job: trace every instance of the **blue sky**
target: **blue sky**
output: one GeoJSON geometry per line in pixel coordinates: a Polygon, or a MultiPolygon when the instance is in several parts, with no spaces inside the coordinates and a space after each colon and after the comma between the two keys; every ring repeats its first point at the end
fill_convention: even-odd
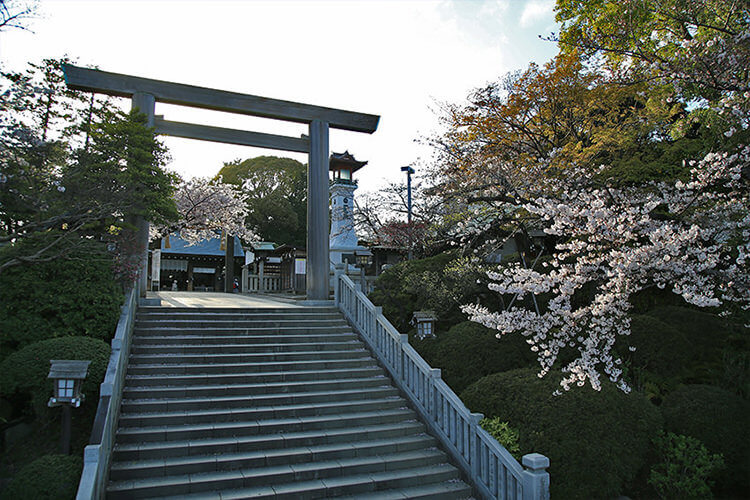
{"type": "MultiPolygon", "coordinates": [[[[40,0],[38,18],[30,24],[33,32],[12,31],[0,33],[0,62],[11,69],[20,69],[28,62],[67,54],[83,65],[96,65],[104,70],[382,115],[379,128],[373,135],[332,130],[331,149],[338,152],[346,149],[370,164],[359,172],[361,189],[373,190],[389,180],[401,180],[400,166],[429,161],[430,150],[414,141],[439,129],[436,111],[440,102],[462,102],[470,91],[511,71],[524,68],[532,61],[543,63],[557,52],[555,44],[538,39],[556,28],[551,0],[357,0],[305,1],[213,0],[40,0]]],[[[174,159],[170,167],[185,177],[215,175],[224,161],[266,154],[293,157],[305,162],[303,155],[165,137],[174,159]]],[[[304,126],[157,104],[157,113],[168,119],[297,136],[306,131],[304,126]]]]}

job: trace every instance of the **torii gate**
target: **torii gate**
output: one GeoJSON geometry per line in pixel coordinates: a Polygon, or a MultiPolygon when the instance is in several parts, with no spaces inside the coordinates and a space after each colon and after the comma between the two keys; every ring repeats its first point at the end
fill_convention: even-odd
{"type": "MultiPolygon", "coordinates": [[[[328,300],[329,250],[328,232],[329,218],[329,185],[328,181],[329,145],[329,127],[372,134],[377,128],[379,116],[262,97],[102,71],[65,64],[63,69],[67,86],[72,89],[131,98],[131,106],[147,116],[147,124],[159,134],[202,140],[297,152],[308,153],[307,250],[307,301],[328,300]],[[303,136],[299,138],[186,123],[168,121],[154,114],[156,101],[165,103],[309,124],[309,137],[303,136]]],[[[140,287],[142,295],[146,292],[145,265],[140,287]]],[[[146,223],[145,236],[147,242],[148,232],[146,223]]]]}

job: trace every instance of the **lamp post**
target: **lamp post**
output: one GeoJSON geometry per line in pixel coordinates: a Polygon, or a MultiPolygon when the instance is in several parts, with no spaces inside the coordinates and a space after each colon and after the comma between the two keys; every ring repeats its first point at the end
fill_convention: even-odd
{"type": "Polygon", "coordinates": [[[53,379],[54,386],[53,395],[48,402],[48,407],[62,406],[62,429],[60,445],[61,453],[67,455],[70,451],[71,421],[71,407],[79,407],[85,396],[81,392],[81,385],[87,374],[88,367],[91,361],[73,360],[50,360],[50,371],[47,378],[53,379]]]}
{"type": "Polygon", "coordinates": [[[403,166],[400,171],[406,172],[407,176],[407,215],[408,247],[408,255],[407,259],[410,260],[412,259],[412,203],[411,180],[411,175],[415,173],[415,170],[410,166],[403,166]]]}

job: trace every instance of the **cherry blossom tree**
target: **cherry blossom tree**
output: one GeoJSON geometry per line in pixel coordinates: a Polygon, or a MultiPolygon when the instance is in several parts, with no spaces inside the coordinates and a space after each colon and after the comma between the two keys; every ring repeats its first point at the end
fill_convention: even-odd
{"type": "Polygon", "coordinates": [[[174,197],[180,217],[178,224],[157,226],[153,228],[151,234],[152,238],[165,236],[174,231],[178,231],[181,237],[191,244],[215,237],[218,231],[222,231],[229,235],[234,235],[249,241],[257,240],[257,236],[245,226],[245,220],[248,214],[247,193],[236,186],[207,178],[193,178],[180,184],[176,190],[174,197]]]}
{"type": "MultiPolygon", "coordinates": [[[[490,289],[502,294],[545,296],[543,307],[534,310],[517,303],[497,312],[478,305],[463,306],[471,319],[498,330],[500,335],[522,333],[539,359],[541,377],[558,368],[562,371],[561,389],[588,384],[599,390],[603,375],[629,391],[614,345],[627,342],[632,296],[651,287],[667,288],[690,304],[740,316],[750,308],[750,118],[750,78],[746,69],[750,60],[750,14],[745,4],[734,2],[664,2],[634,1],[610,3],[558,1],[558,19],[564,22],[560,41],[565,53],[584,48],[585,71],[597,71],[603,79],[591,89],[637,89],[645,99],[676,111],[666,122],[645,121],[654,131],[640,139],[640,144],[657,150],[698,130],[704,139],[702,148],[689,151],[673,169],[656,176],[620,176],[613,157],[571,155],[571,144],[584,150],[593,133],[579,145],[567,140],[537,153],[532,161],[514,162],[515,157],[480,156],[486,165],[516,168],[512,192],[489,187],[499,213],[537,225],[557,241],[550,255],[535,267],[512,265],[490,272],[490,289]],[[529,168],[535,171],[533,182],[521,182],[529,168]]],[[[607,125],[612,133],[618,131],[616,120],[607,125]]],[[[471,127],[457,132],[471,134],[471,127]]]]}

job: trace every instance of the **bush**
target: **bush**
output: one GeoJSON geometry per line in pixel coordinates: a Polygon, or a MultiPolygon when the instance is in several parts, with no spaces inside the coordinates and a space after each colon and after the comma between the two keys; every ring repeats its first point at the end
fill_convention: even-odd
{"type": "Polygon", "coordinates": [[[52,394],[52,383],[47,377],[50,367],[49,359],[91,360],[88,371],[88,375],[83,384],[82,391],[86,396],[89,406],[95,408],[97,404],[99,387],[105,375],[110,353],[110,346],[101,340],[85,337],[64,337],[39,342],[29,345],[7,357],[0,365],[0,396],[14,400],[27,407],[26,411],[43,418],[47,415],[47,402],[52,394]]]}
{"type": "Polygon", "coordinates": [[[746,395],[750,371],[749,354],[750,346],[750,330],[736,323],[719,317],[714,314],[685,307],[661,306],[651,310],[646,314],[631,315],[631,336],[621,340],[617,350],[626,362],[626,374],[633,386],[650,394],[657,405],[664,396],[682,384],[707,384],[721,386],[741,395],[746,395]],[[637,347],[635,352],[628,352],[629,345],[637,347]]]}
{"type": "Polygon", "coordinates": [[[522,458],[519,443],[519,432],[511,427],[507,422],[503,422],[498,416],[493,418],[485,418],[480,421],[480,426],[494,438],[515,458],[520,462],[522,458]]]}
{"type": "Polygon", "coordinates": [[[94,254],[84,259],[65,259],[6,269],[0,276],[0,354],[0,360],[12,352],[34,342],[65,336],[84,336],[109,340],[113,334],[120,312],[123,295],[112,274],[110,256],[94,254]]]}
{"type": "Polygon", "coordinates": [[[439,327],[447,325],[446,329],[466,319],[465,315],[460,311],[460,305],[474,301],[481,296],[491,297],[486,285],[487,277],[480,269],[466,258],[457,258],[453,253],[444,253],[428,258],[402,262],[384,271],[375,282],[375,288],[369,297],[372,302],[383,307],[384,314],[400,332],[406,332],[411,328],[409,323],[415,310],[434,310],[439,318],[439,327]]]}
{"type": "Polygon", "coordinates": [[[707,385],[686,385],[669,394],[663,401],[661,408],[665,423],[665,430],[695,438],[702,442],[710,452],[722,454],[727,465],[725,471],[717,477],[716,491],[728,496],[745,496],[750,489],[750,450],[748,446],[750,435],[747,424],[750,407],[750,403],[724,389],[707,385]]]}
{"type": "Polygon", "coordinates": [[[601,392],[585,388],[575,388],[559,396],[552,395],[558,387],[558,381],[550,377],[539,379],[534,369],[519,369],[484,377],[466,389],[460,397],[472,411],[484,413],[488,418],[497,417],[519,431],[519,443],[522,454],[534,452],[542,453],[550,458],[551,498],[579,499],[611,498],[620,494],[645,464],[650,442],[661,428],[661,418],[657,409],[640,394],[625,394],[609,383],[603,383],[601,392]]]}
{"type": "Polygon", "coordinates": [[[512,369],[531,366],[536,363],[535,358],[529,349],[523,336],[514,334],[497,338],[495,331],[473,322],[465,321],[454,326],[446,332],[439,332],[435,339],[418,340],[414,335],[409,342],[433,367],[442,369],[442,379],[458,394],[474,382],[487,375],[512,369]]]}
{"type": "Polygon", "coordinates": [[[63,500],[75,498],[83,466],[82,458],[77,456],[61,455],[45,455],[25,466],[15,475],[8,485],[2,492],[1,498],[9,500],[63,500]]]}
{"type": "Polygon", "coordinates": [[[662,434],[654,439],[654,445],[661,461],[653,466],[648,482],[653,485],[661,497],[667,499],[704,498],[712,498],[710,477],[724,465],[721,454],[710,454],[699,440],[686,436],[669,433],[665,435],[662,434]]]}

